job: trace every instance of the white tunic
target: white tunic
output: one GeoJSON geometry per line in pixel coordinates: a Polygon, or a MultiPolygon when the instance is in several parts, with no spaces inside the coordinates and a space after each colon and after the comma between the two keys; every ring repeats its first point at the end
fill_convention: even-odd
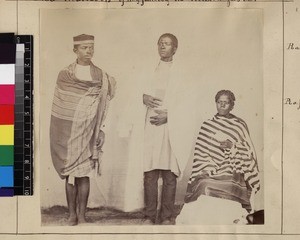
{"type": "Polygon", "coordinates": [[[145,122],[144,149],[144,172],[150,171],[156,169],[166,170],[170,170],[179,177],[180,172],[178,164],[175,156],[171,148],[169,136],[168,123],[158,126],[150,124],[150,117],[157,115],[154,111],[159,109],[168,111],[164,100],[169,81],[172,62],[166,62],[160,61],[160,62],[155,71],[153,82],[151,84],[153,96],[159,98],[163,101],[161,106],[157,108],[153,109],[149,108],[147,110],[145,122]]]}
{"type": "Polygon", "coordinates": [[[122,208],[125,211],[131,211],[140,209],[144,207],[144,172],[156,169],[171,169],[171,171],[182,176],[188,160],[193,152],[193,147],[195,144],[195,136],[199,127],[200,118],[196,117],[196,113],[201,111],[192,111],[196,106],[201,110],[201,101],[198,100],[199,96],[199,76],[194,78],[190,68],[182,68],[188,64],[180,64],[175,62],[167,63],[161,62],[158,68],[157,63],[153,66],[143,64],[135,78],[135,83],[136,89],[130,93],[127,106],[124,110],[119,122],[118,127],[119,136],[128,142],[127,170],[122,173],[124,188],[124,202],[122,208]],[[150,125],[149,120],[149,115],[146,119],[147,109],[142,100],[144,94],[164,98],[164,103],[168,116],[168,123],[159,127],[150,125]],[[165,145],[159,144],[150,145],[156,142],[160,135],[155,133],[155,140],[150,129],[157,131],[164,135],[159,140],[165,145]],[[154,82],[164,87],[164,91],[154,91],[154,82]],[[159,152],[158,149],[169,157],[160,156],[155,159],[155,153],[159,152]],[[160,75],[161,79],[167,81],[158,81],[160,75]],[[152,137],[144,137],[147,133],[152,137]],[[164,160],[164,168],[160,160],[164,160]],[[156,150],[152,149],[152,145],[156,150]]]}
{"type": "Polygon", "coordinates": [[[77,64],[76,65],[75,72],[75,76],[79,79],[85,81],[92,81],[92,79],[90,71],[90,65],[85,66],[77,64]]]}

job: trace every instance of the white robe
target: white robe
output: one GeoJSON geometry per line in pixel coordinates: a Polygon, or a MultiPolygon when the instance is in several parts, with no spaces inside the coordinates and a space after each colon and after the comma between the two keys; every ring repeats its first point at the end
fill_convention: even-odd
{"type": "MultiPolygon", "coordinates": [[[[118,130],[121,137],[128,138],[129,146],[129,161],[127,169],[124,196],[124,211],[130,211],[143,208],[144,204],[144,191],[143,182],[144,166],[143,162],[144,153],[145,121],[147,111],[147,107],[143,103],[143,94],[155,95],[152,90],[151,83],[155,77],[155,72],[156,66],[145,69],[140,69],[141,74],[137,79],[136,88],[132,88],[130,95],[130,99],[119,124],[118,130]]],[[[196,115],[197,109],[194,108],[196,103],[197,93],[193,84],[193,80],[188,79],[189,73],[181,68],[182,67],[174,62],[173,63],[164,100],[164,106],[167,110],[168,114],[168,129],[170,144],[173,153],[177,160],[180,175],[185,168],[193,149],[196,133],[196,129],[200,126],[196,115]]]]}
{"type": "Polygon", "coordinates": [[[149,92],[150,96],[156,97],[162,100],[161,106],[154,108],[147,108],[146,113],[145,125],[144,132],[144,152],[143,156],[144,164],[143,168],[145,172],[151,171],[156,169],[165,170],[171,170],[175,175],[179,176],[180,172],[178,165],[177,160],[173,152],[170,144],[168,122],[162,125],[158,126],[151,124],[151,117],[157,115],[156,110],[166,110],[166,103],[165,97],[168,86],[171,71],[173,62],[166,62],[160,61],[156,69],[155,70],[154,79],[151,80],[151,88],[149,92]]]}

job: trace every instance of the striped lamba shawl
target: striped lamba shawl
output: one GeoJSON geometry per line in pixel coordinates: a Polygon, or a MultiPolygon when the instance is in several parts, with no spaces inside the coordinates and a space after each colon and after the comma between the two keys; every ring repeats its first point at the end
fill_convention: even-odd
{"type": "Polygon", "coordinates": [[[76,62],[69,66],[60,72],[56,84],[52,108],[50,128],[50,147],[53,164],[58,173],[61,178],[65,178],[66,176],[77,177],[87,176],[93,170],[97,170],[98,166],[99,156],[101,152],[100,146],[96,146],[101,126],[104,120],[110,99],[114,96],[115,86],[115,80],[99,68],[92,64],[90,66],[91,74],[93,81],[86,81],[77,79],[75,75],[76,62]]]}
{"type": "Polygon", "coordinates": [[[201,194],[205,195],[222,198],[239,202],[246,210],[251,211],[250,198],[252,191],[257,192],[260,187],[259,181],[257,159],[254,147],[250,137],[246,123],[241,119],[231,114],[228,118],[217,114],[212,119],[205,121],[202,125],[197,138],[194,153],[194,159],[192,169],[192,173],[189,180],[185,202],[195,201],[201,194]],[[220,146],[220,141],[230,140],[233,144],[233,148],[224,150],[220,146]]]}

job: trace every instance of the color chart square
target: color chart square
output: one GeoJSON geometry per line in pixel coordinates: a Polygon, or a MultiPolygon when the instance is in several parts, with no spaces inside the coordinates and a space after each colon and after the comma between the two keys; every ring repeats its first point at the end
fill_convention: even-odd
{"type": "Polygon", "coordinates": [[[14,182],[13,173],[13,166],[0,166],[0,187],[13,187],[14,182]]]}
{"type": "Polygon", "coordinates": [[[0,105],[0,125],[13,125],[14,123],[14,105],[0,105]]]}
{"type": "Polygon", "coordinates": [[[0,73],[1,71],[0,78],[0,84],[3,85],[10,85],[15,84],[15,64],[0,64],[0,73]]]}
{"type": "Polygon", "coordinates": [[[10,145],[11,146],[2,146],[4,145],[0,146],[0,166],[10,166],[14,165],[14,146],[10,145]]]}
{"type": "Polygon", "coordinates": [[[13,197],[14,195],[14,188],[12,187],[7,187],[5,188],[0,188],[0,197],[13,197]]]}
{"type": "Polygon", "coordinates": [[[16,103],[15,102],[15,85],[0,85],[0,104],[8,104],[8,105],[16,103]]]}
{"type": "Polygon", "coordinates": [[[0,125],[0,145],[14,145],[14,125],[0,125]]]}
{"type": "Polygon", "coordinates": [[[16,60],[16,44],[11,42],[12,43],[5,42],[7,43],[1,43],[0,46],[0,64],[14,64],[16,60]]]}

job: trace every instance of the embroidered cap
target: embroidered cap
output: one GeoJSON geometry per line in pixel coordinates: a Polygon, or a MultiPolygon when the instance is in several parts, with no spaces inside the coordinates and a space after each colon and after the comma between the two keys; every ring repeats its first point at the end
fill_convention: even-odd
{"type": "Polygon", "coordinates": [[[85,44],[94,43],[94,36],[90,35],[83,34],[73,37],[73,41],[74,45],[85,44]]]}

